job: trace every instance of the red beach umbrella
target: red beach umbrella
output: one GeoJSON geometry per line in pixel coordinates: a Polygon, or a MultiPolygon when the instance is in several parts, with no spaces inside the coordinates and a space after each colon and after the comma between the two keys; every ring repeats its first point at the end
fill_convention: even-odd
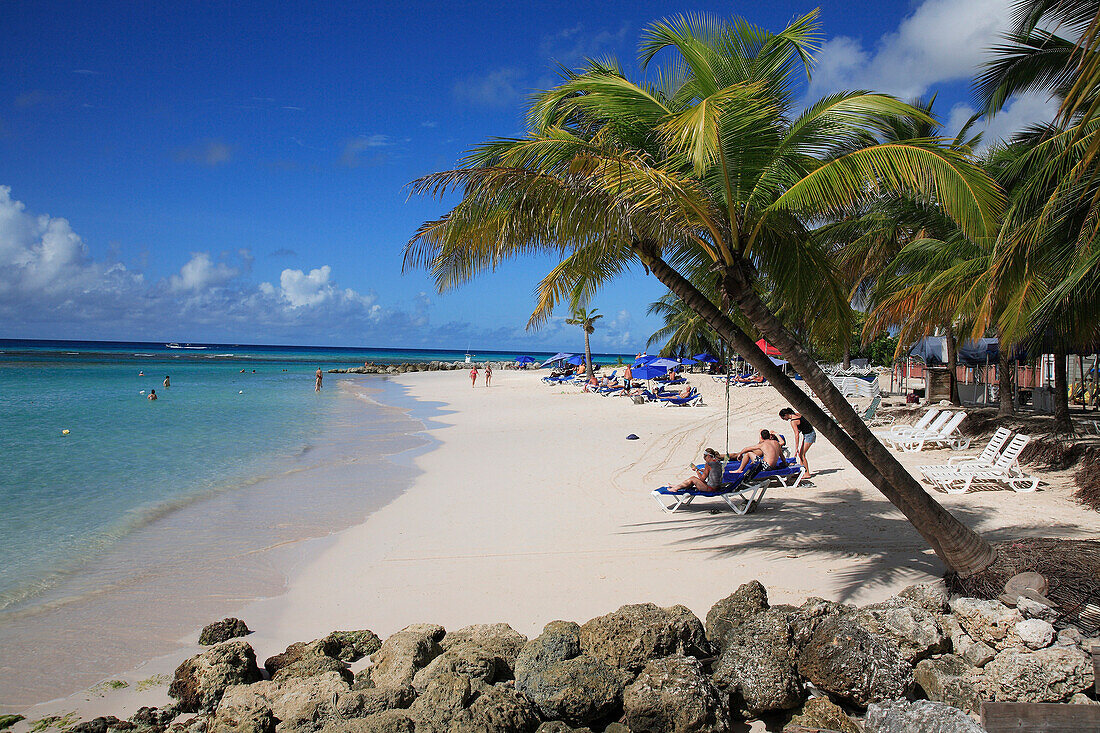
{"type": "Polygon", "coordinates": [[[781,352],[775,347],[767,343],[765,339],[761,339],[756,342],[757,347],[767,356],[774,356],[776,357],[781,356],[781,352]]]}

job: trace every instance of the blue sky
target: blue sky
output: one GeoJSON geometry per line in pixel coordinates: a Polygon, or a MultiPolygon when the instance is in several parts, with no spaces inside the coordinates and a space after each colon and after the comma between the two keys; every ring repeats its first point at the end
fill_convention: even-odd
{"type": "MultiPolygon", "coordinates": [[[[669,15],[697,11],[741,16],[774,30],[815,6],[807,2],[734,3],[664,2],[416,2],[326,3],[8,2],[0,2],[0,175],[0,337],[85,338],[463,348],[566,348],[580,337],[577,328],[563,325],[564,311],[539,332],[524,330],[537,281],[549,261],[514,262],[460,290],[439,295],[423,272],[401,273],[402,246],[420,223],[445,211],[445,202],[409,198],[405,184],[423,174],[451,167],[467,148],[489,137],[519,134],[525,95],[554,81],[554,63],[575,65],[586,56],[615,56],[636,75],[636,44],[644,24],[669,15]]],[[[844,88],[868,88],[908,96],[937,90],[939,112],[954,129],[970,115],[969,77],[1007,20],[1009,0],[926,0],[922,2],[820,3],[825,43],[807,98],[844,88]]],[[[644,313],[663,288],[639,272],[608,287],[593,303],[606,316],[592,338],[599,351],[638,351],[659,324],[644,313]]],[[[1017,99],[990,126],[990,136],[1002,135],[1051,113],[1048,99],[1017,99]]]]}

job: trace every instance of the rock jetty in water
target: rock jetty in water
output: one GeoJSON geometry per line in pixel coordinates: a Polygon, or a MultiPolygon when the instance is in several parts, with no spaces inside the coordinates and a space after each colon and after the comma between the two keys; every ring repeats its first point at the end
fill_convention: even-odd
{"type": "MultiPolygon", "coordinates": [[[[798,606],[769,604],[765,587],[753,580],[715,604],[703,622],[684,606],[629,605],[586,622],[553,621],[531,640],[502,623],[476,625],[450,631],[430,622],[411,625],[383,640],[369,630],[337,631],[311,642],[297,642],[258,666],[253,649],[240,637],[223,641],[179,665],[169,691],[176,703],[159,709],[143,708],[128,721],[106,716],[69,727],[70,733],[338,733],[482,731],[490,733],[560,733],[589,732],[718,733],[740,729],[746,719],[765,719],[770,731],[784,728],[875,733],[909,730],[982,731],[976,715],[982,700],[1096,704],[1092,663],[1086,651],[1100,643],[1070,625],[1058,630],[1041,616],[1045,609],[1010,608],[997,601],[949,597],[943,584],[916,585],[883,602],[859,607],[812,598],[798,606]]],[[[218,631],[238,632],[245,625],[223,622],[218,631]]]]}

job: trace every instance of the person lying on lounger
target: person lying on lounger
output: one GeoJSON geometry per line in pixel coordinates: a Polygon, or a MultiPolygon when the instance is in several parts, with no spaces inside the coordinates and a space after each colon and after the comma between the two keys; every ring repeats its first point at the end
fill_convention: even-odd
{"type": "Polygon", "coordinates": [[[740,464],[737,470],[740,474],[753,461],[761,458],[767,468],[775,468],[782,460],[782,447],[778,440],[773,439],[771,431],[763,428],[760,432],[761,441],[756,444],[745,448],[735,454],[728,454],[729,461],[739,460],[740,464]]]}
{"type": "Polygon", "coordinates": [[[691,397],[693,393],[693,389],[690,384],[686,384],[683,389],[678,395],[679,398],[686,398],[691,397]]]}
{"type": "Polygon", "coordinates": [[[697,490],[711,492],[716,491],[721,487],[723,472],[722,463],[718,452],[712,448],[707,448],[704,452],[704,464],[702,469],[692,466],[693,475],[672,489],[677,491],[693,488],[697,490]]]}

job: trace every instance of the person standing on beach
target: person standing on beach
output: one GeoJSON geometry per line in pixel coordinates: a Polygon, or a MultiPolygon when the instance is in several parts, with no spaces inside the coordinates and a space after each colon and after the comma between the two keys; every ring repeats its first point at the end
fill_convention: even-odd
{"type": "Polygon", "coordinates": [[[470,375],[472,383],[472,387],[476,387],[476,383],[478,375],[478,369],[476,365],[471,368],[470,375]]]}
{"type": "Polygon", "coordinates": [[[485,386],[488,387],[490,386],[492,375],[492,371],[491,364],[487,362],[485,369],[485,386]]]}
{"type": "Polygon", "coordinates": [[[315,391],[320,392],[322,388],[323,376],[322,369],[318,368],[315,375],[315,391]]]}
{"type": "Polygon", "coordinates": [[[795,453],[799,463],[805,470],[804,478],[810,478],[812,474],[808,465],[806,454],[809,448],[816,440],[816,433],[813,427],[806,418],[802,417],[799,413],[788,407],[780,410],[779,417],[788,421],[795,433],[795,453]]]}
{"type": "Polygon", "coordinates": [[[166,388],[170,387],[170,378],[167,374],[163,382],[163,386],[166,388]]]}

